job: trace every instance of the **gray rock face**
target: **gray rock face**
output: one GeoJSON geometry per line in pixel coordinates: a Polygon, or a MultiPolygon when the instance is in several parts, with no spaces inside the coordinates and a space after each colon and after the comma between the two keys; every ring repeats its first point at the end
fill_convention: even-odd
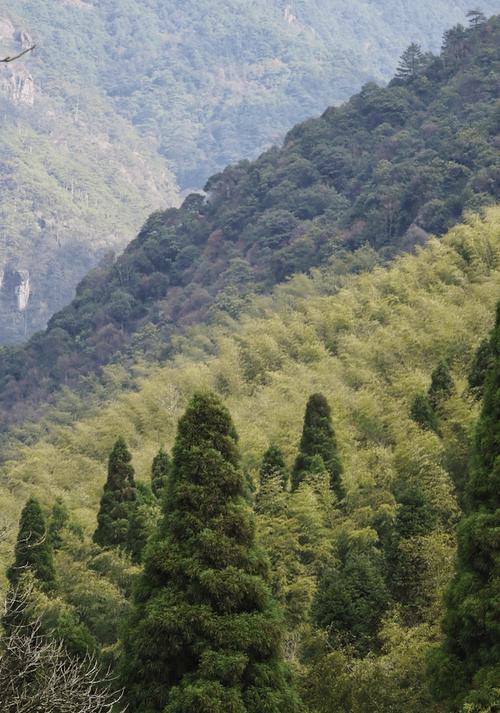
{"type": "Polygon", "coordinates": [[[0,299],[4,308],[20,312],[24,312],[28,307],[31,289],[30,282],[30,275],[29,270],[7,266],[1,271],[0,292],[0,299]]]}
{"type": "Polygon", "coordinates": [[[0,76],[0,93],[15,105],[33,106],[35,102],[35,85],[34,80],[31,74],[25,70],[16,68],[14,64],[4,66],[0,76]]]}

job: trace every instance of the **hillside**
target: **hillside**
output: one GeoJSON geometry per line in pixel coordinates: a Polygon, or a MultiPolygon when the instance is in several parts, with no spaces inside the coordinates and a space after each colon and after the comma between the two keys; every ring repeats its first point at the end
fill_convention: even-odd
{"type": "MultiPolygon", "coordinates": [[[[35,40],[39,49],[20,63],[0,67],[0,101],[2,113],[0,189],[3,197],[0,212],[3,239],[0,263],[4,276],[0,298],[0,344],[19,342],[44,326],[51,315],[71,300],[77,282],[110,251],[124,248],[151,210],[177,204],[179,189],[200,188],[209,175],[241,157],[251,158],[283,136],[287,128],[332,104],[345,100],[367,80],[389,80],[404,48],[415,39],[427,50],[438,50],[444,28],[464,19],[469,0],[422,2],[410,6],[398,0],[371,3],[355,0],[347,6],[339,0],[227,2],[121,1],[0,0],[0,45],[7,54],[35,40]]],[[[486,12],[495,11],[496,2],[485,0],[476,4],[486,12]]]]}
{"type": "MultiPolygon", "coordinates": [[[[292,664],[308,712],[333,713],[341,702],[346,713],[373,713],[392,710],[445,712],[429,693],[426,666],[428,653],[440,638],[438,623],[442,615],[442,594],[451,576],[454,552],[454,532],[478,402],[467,383],[477,347],[490,332],[500,291],[500,211],[495,207],[482,219],[472,216],[441,240],[433,239],[415,254],[397,258],[392,266],[349,278],[341,290],[331,295],[337,276],[332,268],[300,276],[275,289],[270,297],[257,297],[233,326],[195,327],[179,347],[178,357],[164,367],[151,367],[135,393],[126,393],[88,417],[65,426],[46,419],[41,425],[47,435],[31,446],[11,445],[10,460],[3,465],[0,488],[2,518],[13,522],[27,496],[37,495],[47,510],[59,494],[69,506],[73,522],[57,552],[58,586],[49,596],[41,592],[37,606],[51,627],[64,621],[63,635],[73,642],[69,621],[82,642],[82,629],[111,662],[116,658],[118,631],[131,606],[127,595],[135,570],[123,555],[97,549],[81,532],[92,533],[105,473],[105,462],[118,433],[128,441],[139,482],[149,482],[151,463],[160,445],[172,446],[177,420],[194,390],[213,389],[223,397],[234,418],[246,473],[258,489],[260,459],[270,443],[280,445],[289,468],[296,457],[305,403],[311,393],[323,391],[331,406],[347,494],[341,510],[316,471],[295,493],[261,489],[256,500],[258,536],[273,564],[271,586],[285,613],[286,655],[292,664]],[[348,641],[332,639],[332,628],[317,626],[318,582],[321,590],[325,569],[345,587],[353,587],[345,560],[364,583],[349,596],[378,596],[375,626],[364,608],[357,610],[348,641]],[[437,364],[447,363],[453,384],[439,406],[439,428],[433,431],[419,426],[410,416],[415,397],[427,391],[437,364]],[[385,565],[394,569],[394,544],[405,576],[384,586],[385,565]],[[404,508],[416,491],[420,499],[416,525],[404,508]],[[418,527],[418,537],[403,537],[410,527],[418,527]]],[[[331,615],[339,628],[349,626],[349,612],[335,613],[335,598],[331,615]]]]}
{"type": "Polygon", "coordinates": [[[292,274],[330,263],[337,275],[364,269],[425,242],[432,233],[443,233],[467,212],[498,200],[498,94],[500,19],[495,18],[473,29],[449,31],[441,57],[422,56],[385,89],[369,83],[343,107],[328,109],[321,117],[297,126],[288,134],[282,149],[273,148],[253,162],[243,161],[208,180],[205,195],[191,194],[180,208],[154,214],[117,262],[93,270],[80,284],[74,301],[50,320],[47,331],[32,338],[25,348],[3,350],[0,366],[0,400],[3,420],[8,423],[33,415],[57,394],[59,386],[75,387],[84,375],[97,374],[103,365],[119,359],[128,364],[145,356],[153,361],[171,354],[176,336],[192,324],[212,319],[236,319],[254,292],[266,292],[292,274]]]}

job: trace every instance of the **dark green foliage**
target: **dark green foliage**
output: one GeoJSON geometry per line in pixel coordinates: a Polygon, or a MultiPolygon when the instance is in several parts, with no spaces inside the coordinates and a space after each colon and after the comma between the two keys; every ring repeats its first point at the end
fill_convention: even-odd
{"type": "Polygon", "coordinates": [[[260,485],[263,486],[269,478],[278,476],[281,479],[282,487],[286,490],[288,486],[289,477],[289,473],[285,462],[283,453],[279,447],[275,445],[271,445],[265,453],[264,455],[259,473],[260,477],[260,485]]]}
{"type": "Polygon", "coordinates": [[[469,20],[470,26],[474,29],[478,28],[486,23],[487,19],[484,13],[479,10],[475,9],[467,12],[467,17],[469,20]]]}
{"type": "Polygon", "coordinates": [[[438,431],[438,422],[437,417],[429,398],[426,394],[417,394],[413,401],[411,408],[411,417],[420,427],[426,430],[438,431]]]}
{"type": "Polygon", "coordinates": [[[499,199],[497,131],[498,73],[500,69],[500,19],[492,18],[480,31],[457,28],[446,36],[442,57],[430,59],[420,73],[409,81],[398,80],[383,88],[370,82],[344,106],[327,109],[321,117],[296,126],[289,133],[282,148],[272,148],[255,161],[243,161],[210,178],[206,186],[207,196],[189,195],[181,208],[155,213],[116,262],[108,262],[92,271],[78,286],[75,299],[51,319],[47,331],[34,336],[24,348],[6,350],[0,363],[0,395],[1,419],[10,422],[30,417],[56,395],[58,386],[81,384],[81,375],[99,373],[100,367],[118,358],[134,358],[132,345],[148,358],[146,333],[155,338],[152,358],[170,353],[172,333],[204,320],[237,316],[251,292],[268,290],[294,272],[305,271],[335,259],[341,270],[356,263],[351,254],[366,244],[379,261],[426,241],[430,233],[441,233],[460,220],[464,209],[475,209],[499,199]]]}
{"type": "Polygon", "coordinates": [[[498,623],[500,619],[500,551],[499,547],[500,515],[500,304],[498,304],[496,325],[491,338],[491,361],[484,389],[483,405],[476,432],[475,448],[466,488],[466,513],[458,528],[458,555],[456,573],[446,596],[446,610],[443,626],[445,640],[441,649],[436,651],[431,662],[435,696],[448,702],[450,710],[455,710],[465,701],[485,709],[490,706],[493,711],[498,703],[498,686],[500,679],[500,633],[498,623]]]}
{"type": "Polygon", "coordinates": [[[6,574],[12,587],[16,587],[23,574],[28,571],[32,572],[38,582],[45,588],[49,588],[54,584],[55,576],[52,549],[47,530],[45,518],[38,500],[32,497],[26,503],[21,514],[18,535],[15,548],[15,560],[6,574]]]}
{"type": "Polygon", "coordinates": [[[417,43],[412,43],[405,51],[402,55],[397,69],[396,76],[397,79],[407,80],[417,76],[423,69],[425,65],[425,58],[421,48],[417,43]]]}
{"type": "Polygon", "coordinates": [[[119,437],[115,443],[109,457],[107,481],[105,485],[97,518],[98,523],[93,540],[102,547],[126,546],[128,541],[129,517],[135,505],[137,494],[134,477],[134,470],[131,464],[132,457],[123,438],[119,437]]]}
{"type": "Polygon", "coordinates": [[[454,389],[454,382],[446,362],[441,362],[434,370],[431,377],[431,384],[426,395],[424,394],[417,394],[413,401],[410,413],[412,418],[421,428],[439,433],[439,417],[443,404],[452,396],[454,389]]]}
{"type": "Polygon", "coordinates": [[[292,473],[292,490],[296,489],[304,479],[307,474],[318,470],[318,457],[322,459],[325,469],[329,474],[331,487],[339,499],[345,497],[342,482],[342,474],[343,470],[337,448],[336,438],[332,423],[330,407],[325,397],[321,394],[314,394],[309,398],[306,408],[303,430],[299,451],[292,473]]]}
{"type": "Polygon", "coordinates": [[[398,508],[393,530],[387,549],[387,582],[393,599],[401,605],[405,616],[406,622],[410,624],[415,624],[422,620],[425,609],[431,602],[433,593],[427,590],[425,585],[422,581],[422,573],[426,571],[421,550],[418,545],[418,539],[429,535],[436,526],[437,522],[436,514],[418,489],[413,488],[406,490],[398,496],[398,508]]]}
{"type": "Polygon", "coordinates": [[[429,402],[436,413],[437,413],[444,402],[451,397],[454,389],[454,382],[448,366],[445,362],[441,362],[432,373],[431,382],[428,393],[429,402]]]}
{"type": "Polygon", "coordinates": [[[252,512],[245,499],[245,481],[240,468],[236,433],[228,412],[213,394],[196,394],[179,422],[173,457],[173,471],[164,502],[164,516],[157,535],[145,554],[145,571],[136,594],[136,608],[126,633],[123,672],[133,713],[263,713],[292,713],[299,708],[281,658],[281,621],[268,588],[268,561],[255,544],[255,526],[252,512]]]}
{"type": "Polygon", "coordinates": [[[53,550],[57,550],[61,548],[63,540],[62,539],[63,532],[68,525],[70,518],[69,512],[62,498],[58,497],[53,506],[49,523],[48,532],[49,540],[52,546],[53,550]]]}
{"type": "Polygon", "coordinates": [[[389,593],[384,579],[383,564],[380,554],[374,550],[368,551],[352,547],[342,554],[340,563],[326,571],[319,584],[312,610],[313,618],[318,625],[327,630],[330,642],[333,647],[352,646],[360,656],[377,647],[377,632],[381,624],[381,620],[389,602],[389,593]]]}
{"type": "Polygon", "coordinates": [[[162,494],[170,476],[171,468],[171,461],[168,453],[161,448],[160,450],[153,460],[151,472],[151,487],[154,494],[157,498],[161,498],[162,494]]]}
{"type": "Polygon", "coordinates": [[[484,385],[486,380],[487,373],[492,361],[492,348],[489,340],[484,340],[479,346],[475,354],[472,366],[468,378],[469,387],[476,397],[477,399],[482,398],[484,385]]]}
{"type": "Polygon", "coordinates": [[[127,537],[127,549],[131,554],[133,562],[138,563],[141,561],[143,551],[145,546],[150,538],[154,533],[156,529],[160,512],[157,498],[149,487],[140,482],[137,486],[137,496],[135,504],[130,513],[127,537]]]}

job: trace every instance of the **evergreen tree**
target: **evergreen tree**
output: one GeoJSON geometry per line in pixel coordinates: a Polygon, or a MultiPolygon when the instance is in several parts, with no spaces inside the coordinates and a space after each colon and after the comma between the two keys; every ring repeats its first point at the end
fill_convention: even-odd
{"type": "Polygon", "coordinates": [[[428,395],[429,401],[435,412],[438,412],[444,402],[451,397],[454,389],[454,382],[448,366],[445,362],[441,362],[434,370],[431,377],[431,384],[429,388],[428,395]]]}
{"type": "Polygon", "coordinates": [[[286,490],[288,486],[289,476],[288,470],[285,463],[284,456],[280,448],[272,444],[264,454],[260,470],[260,483],[261,488],[269,478],[278,476],[280,479],[284,490],[286,490]]]}
{"type": "Polygon", "coordinates": [[[443,624],[445,639],[442,648],[435,653],[431,666],[436,697],[448,701],[450,710],[457,710],[464,702],[492,711],[500,703],[498,689],[500,678],[500,550],[499,546],[500,520],[500,303],[497,308],[497,318],[491,341],[492,357],[485,385],[482,411],[476,430],[475,447],[466,487],[466,513],[458,528],[458,552],[456,573],[446,597],[446,611],[443,624]]]}
{"type": "Polygon", "coordinates": [[[44,588],[49,588],[54,584],[55,576],[52,548],[49,540],[45,518],[37,498],[31,497],[26,503],[21,513],[19,529],[15,550],[15,560],[6,574],[12,587],[16,587],[23,573],[29,570],[44,588]]]}
{"type": "Polygon", "coordinates": [[[165,487],[168,481],[171,469],[171,461],[169,455],[161,447],[158,453],[153,460],[151,472],[151,487],[154,494],[157,498],[160,498],[165,487]]]}
{"type": "Polygon", "coordinates": [[[479,346],[475,354],[470,373],[469,372],[468,379],[469,387],[477,399],[482,398],[483,394],[483,389],[487,374],[491,363],[492,355],[492,350],[490,340],[486,339],[479,346]]]}
{"type": "Polygon", "coordinates": [[[344,497],[344,491],[342,483],[342,476],[343,470],[337,448],[336,438],[332,423],[330,408],[326,399],[322,394],[317,393],[310,397],[306,407],[302,436],[299,449],[299,454],[295,463],[292,475],[292,490],[296,489],[304,479],[307,474],[311,472],[313,463],[317,471],[317,458],[321,457],[323,461],[325,470],[330,474],[330,486],[340,500],[344,497]]]}
{"type": "Polygon", "coordinates": [[[107,480],[101,500],[99,512],[97,517],[98,525],[93,538],[96,543],[102,547],[127,546],[129,522],[129,517],[136,501],[136,490],[134,476],[134,470],[131,464],[131,456],[124,439],[120,437],[115,443],[109,457],[107,480]]]}
{"type": "Polygon", "coordinates": [[[436,415],[428,396],[424,394],[417,394],[412,403],[410,414],[412,419],[422,428],[426,430],[438,431],[438,423],[436,415]]]}
{"type": "Polygon", "coordinates": [[[157,526],[160,512],[157,498],[153,493],[150,487],[142,483],[138,483],[137,488],[137,498],[134,506],[130,511],[127,539],[127,550],[130,552],[133,562],[140,563],[142,558],[143,551],[148,541],[155,531],[157,526]]]}
{"type": "Polygon", "coordinates": [[[432,592],[428,592],[422,581],[422,574],[425,570],[425,564],[422,560],[422,554],[418,544],[419,539],[430,534],[437,525],[437,516],[418,488],[407,488],[397,497],[398,507],[392,535],[387,550],[387,580],[392,596],[403,608],[407,624],[418,624],[426,608],[432,602],[432,592]]]}
{"type": "Polygon", "coordinates": [[[467,19],[468,17],[470,27],[475,30],[476,29],[483,25],[487,22],[487,18],[483,12],[477,9],[474,9],[467,12],[467,19]]]}
{"type": "Polygon", "coordinates": [[[402,55],[396,72],[396,78],[402,80],[408,80],[418,75],[424,64],[424,55],[419,44],[413,42],[405,51],[402,55]]]}
{"type": "Polygon", "coordinates": [[[132,712],[149,713],[292,713],[299,710],[281,654],[281,620],[266,581],[269,575],[267,559],[256,545],[254,517],[245,497],[245,481],[240,468],[236,433],[229,414],[215,395],[196,394],[179,422],[173,457],[173,471],[163,502],[164,515],[156,537],[146,550],[144,574],[137,590],[135,608],[125,636],[123,670],[132,712]]]}
{"type": "Polygon", "coordinates": [[[54,550],[59,550],[62,545],[62,533],[67,526],[70,518],[68,510],[62,498],[58,496],[53,506],[49,523],[48,533],[50,542],[54,550]]]}
{"type": "Polygon", "coordinates": [[[312,609],[313,618],[319,626],[327,630],[331,645],[335,648],[351,645],[359,655],[364,655],[376,646],[377,634],[384,613],[389,603],[389,593],[384,579],[382,558],[378,552],[350,546],[341,556],[339,564],[327,570],[320,581],[312,609]]]}

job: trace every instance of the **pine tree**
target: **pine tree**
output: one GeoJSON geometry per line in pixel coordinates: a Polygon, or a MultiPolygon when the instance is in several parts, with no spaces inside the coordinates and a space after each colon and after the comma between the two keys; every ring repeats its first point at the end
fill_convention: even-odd
{"type": "Polygon", "coordinates": [[[483,12],[477,9],[474,9],[467,12],[467,19],[468,17],[470,27],[475,30],[484,25],[487,21],[487,19],[483,12]]]}
{"type": "Polygon", "coordinates": [[[164,516],[156,536],[146,550],[144,574],[137,590],[135,608],[125,636],[123,670],[132,712],[149,713],[293,713],[299,709],[281,654],[281,620],[268,588],[269,569],[267,559],[256,545],[254,517],[245,497],[245,480],[240,468],[236,433],[229,414],[215,395],[196,394],[179,422],[173,456],[173,470],[163,502],[164,516]]]}
{"type": "Polygon", "coordinates": [[[126,547],[128,537],[129,517],[136,501],[136,490],[134,476],[134,470],[131,464],[131,456],[124,439],[120,437],[115,443],[109,457],[107,481],[104,488],[97,519],[98,525],[93,538],[96,543],[103,547],[121,546],[126,547]]]}
{"type": "Polygon", "coordinates": [[[284,490],[288,488],[289,475],[282,451],[277,445],[271,445],[265,453],[262,462],[259,474],[261,488],[270,477],[279,477],[284,490]]]}
{"type": "Polygon", "coordinates": [[[492,356],[485,386],[482,410],[476,430],[475,447],[466,487],[466,513],[458,528],[458,552],[456,573],[446,597],[446,611],[443,624],[445,639],[442,648],[435,653],[431,666],[435,695],[448,701],[450,710],[456,710],[465,702],[480,708],[493,710],[498,703],[498,686],[500,679],[500,595],[500,549],[499,544],[500,522],[500,303],[497,308],[497,319],[491,342],[492,356]]]}
{"type": "Polygon", "coordinates": [[[431,377],[431,384],[429,388],[428,395],[429,401],[435,412],[438,412],[444,402],[450,398],[454,389],[454,382],[447,364],[443,360],[434,370],[431,377]]]}
{"type": "Polygon", "coordinates": [[[408,80],[418,75],[424,65],[424,55],[419,44],[413,42],[405,51],[402,55],[396,72],[396,78],[402,80],[408,80]]]}
{"type": "Polygon", "coordinates": [[[343,469],[338,452],[336,438],[332,423],[330,408],[326,399],[322,394],[317,393],[310,397],[306,407],[302,436],[299,449],[299,454],[295,463],[292,475],[292,490],[296,489],[312,469],[317,470],[317,460],[318,456],[322,458],[325,469],[330,474],[330,486],[340,500],[344,497],[342,478],[343,469]]]}
{"type": "Polygon", "coordinates": [[[62,498],[58,496],[53,506],[49,523],[48,534],[50,542],[54,550],[59,550],[62,545],[62,534],[69,522],[69,512],[62,498]]]}
{"type": "Polygon", "coordinates": [[[151,472],[151,487],[154,494],[157,498],[160,498],[166,485],[167,484],[171,469],[171,461],[169,455],[161,447],[158,453],[153,460],[151,472]]]}
{"type": "Polygon", "coordinates": [[[15,588],[24,572],[31,571],[35,578],[47,589],[53,585],[55,577],[52,548],[49,540],[45,518],[37,498],[31,497],[26,503],[21,513],[19,529],[15,550],[15,559],[7,574],[11,586],[15,588]]]}

